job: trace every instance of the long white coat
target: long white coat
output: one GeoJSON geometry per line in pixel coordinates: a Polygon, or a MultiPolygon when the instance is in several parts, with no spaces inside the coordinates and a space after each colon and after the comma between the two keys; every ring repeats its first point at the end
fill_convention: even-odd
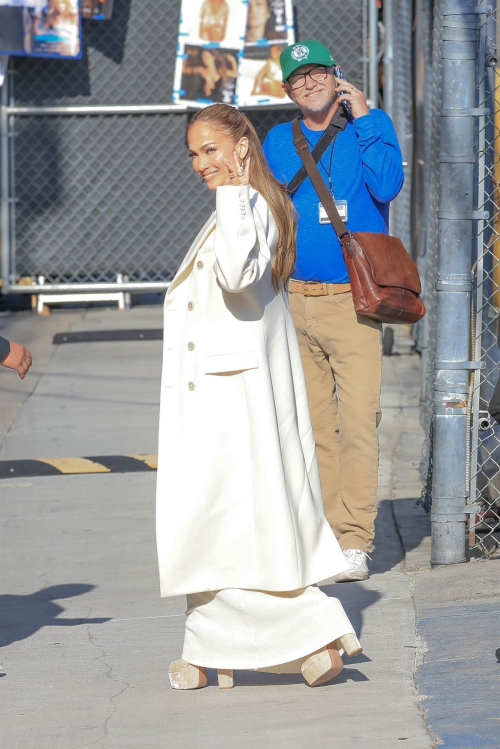
{"type": "Polygon", "coordinates": [[[264,197],[248,186],[225,186],[217,189],[216,210],[194,241],[166,295],[164,309],[164,349],[161,398],[157,493],[157,542],[162,596],[235,588],[275,591],[295,590],[327,578],[346,569],[345,559],[324,515],[318,469],[300,353],[286,294],[277,295],[271,284],[271,263],[278,236],[275,223],[264,197]]]}

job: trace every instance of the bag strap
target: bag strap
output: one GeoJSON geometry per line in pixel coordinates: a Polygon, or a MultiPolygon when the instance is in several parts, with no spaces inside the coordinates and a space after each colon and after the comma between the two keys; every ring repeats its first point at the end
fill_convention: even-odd
{"type": "MultiPolygon", "coordinates": [[[[317,164],[330,145],[334,143],[337,136],[345,127],[346,122],[339,122],[335,116],[329,124],[314,148],[312,152],[312,157],[317,164]]],[[[287,191],[290,197],[294,194],[307,178],[308,174],[306,169],[303,165],[287,185],[287,191]]]]}
{"type": "Polygon", "coordinates": [[[309,149],[307,141],[302,131],[300,123],[300,118],[296,118],[292,124],[293,142],[302,161],[306,172],[309,177],[335,231],[340,241],[349,231],[340,217],[332,197],[321,175],[309,149]]]}

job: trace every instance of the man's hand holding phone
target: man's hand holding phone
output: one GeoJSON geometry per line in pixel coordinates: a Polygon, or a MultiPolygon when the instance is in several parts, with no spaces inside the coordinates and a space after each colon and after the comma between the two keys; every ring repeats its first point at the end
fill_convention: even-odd
{"type": "Polygon", "coordinates": [[[345,80],[339,66],[334,68],[337,84],[336,89],[337,94],[341,103],[346,103],[349,109],[348,113],[355,119],[369,114],[369,109],[367,103],[365,94],[352,84],[345,80]]]}

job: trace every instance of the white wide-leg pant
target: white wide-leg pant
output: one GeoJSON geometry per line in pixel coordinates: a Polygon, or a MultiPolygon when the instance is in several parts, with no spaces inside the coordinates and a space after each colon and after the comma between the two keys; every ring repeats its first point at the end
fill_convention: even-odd
{"type": "Polygon", "coordinates": [[[269,670],[280,673],[300,672],[300,665],[308,655],[347,634],[354,634],[353,628],[339,600],[328,596],[316,586],[285,592],[271,592],[237,589],[230,589],[187,595],[187,615],[184,646],[182,658],[192,664],[211,668],[243,670],[269,670]]]}

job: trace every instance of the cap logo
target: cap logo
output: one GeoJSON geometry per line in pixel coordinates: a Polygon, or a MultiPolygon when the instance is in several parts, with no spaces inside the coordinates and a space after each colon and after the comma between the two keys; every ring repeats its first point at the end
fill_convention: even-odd
{"type": "Polygon", "coordinates": [[[304,45],[297,45],[292,49],[291,53],[291,57],[295,60],[299,62],[307,58],[309,54],[309,48],[304,45]]]}

